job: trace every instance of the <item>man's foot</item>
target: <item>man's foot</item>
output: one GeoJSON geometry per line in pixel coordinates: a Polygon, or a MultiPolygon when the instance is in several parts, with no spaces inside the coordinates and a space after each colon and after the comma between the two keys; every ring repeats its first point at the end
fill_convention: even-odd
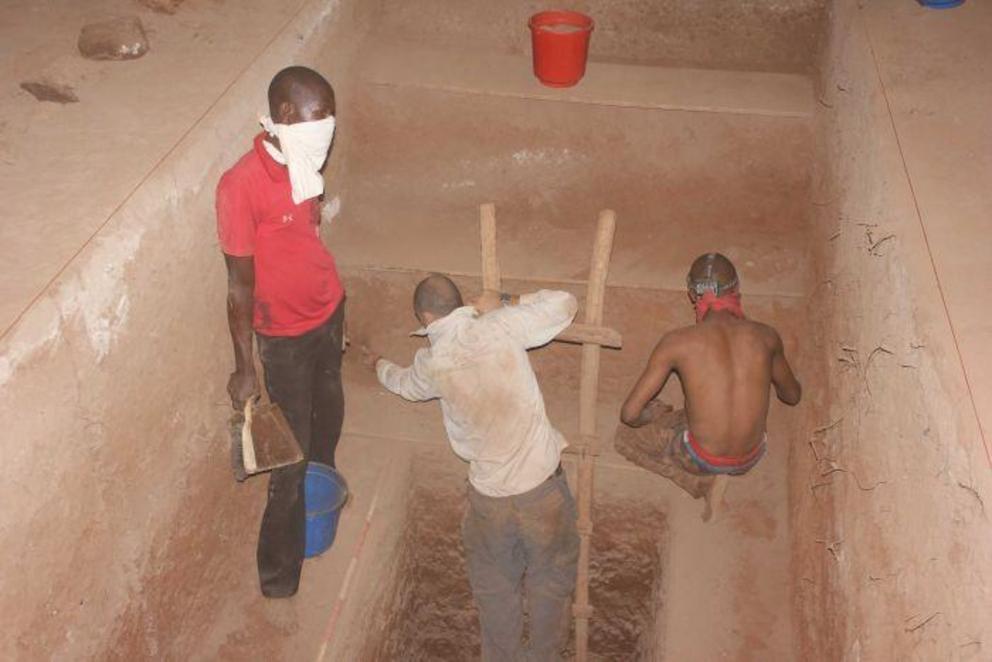
{"type": "Polygon", "coordinates": [[[278,599],[278,600],[291,598],[296,595],[297,589],[295,588],[291,589],[280,588],[276,589],[262,589],[262,594],[265,598],[272,599],[278,599]]]}
{"type": "Polygon", "coordinates": [[[691,473],[684,470],[681,466],[673,465],[673,471],[671,475],[665,476],[695,499],[704,498],[707,494],[713,480],[713,476],[704,476],[691,473]]]}
{"type": "Polygon", "coordinates": [[[728,480],[728,476],[723,475],[712,476],[712,481],[707,490],[704,496],[705,500],[705,506],[702,518],[703,522],[709,522],[718,510],[722,510],[723,502],[723,498],[727,488],[728,480]]]}

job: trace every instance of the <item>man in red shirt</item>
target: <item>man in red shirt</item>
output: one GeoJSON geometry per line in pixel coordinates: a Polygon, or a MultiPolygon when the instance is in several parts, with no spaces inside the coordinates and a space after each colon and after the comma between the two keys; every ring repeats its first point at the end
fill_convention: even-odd
{"type": "MultiPolygon", "coordinates": [[[[319,238],[320,210],[323,181],[320,174],[333,137],[335,105],[333,88],[319,73],[304,67],[288,67],[274,77],[267,92],[271,117],[261,120],[267,131],[255,136],[253,148],[221,177],[216,194],[218,235],[228,269],[228,315],[236,365],[227,385],[235,410],[242,410],[246,401],[260,394],[253,359],[252,330],[257,339],[268,394],[282,409],[307,459],[334,466],[334,453],[343,422],[341,364],[343,341],[344,293],[333,258],[319,238]]],[[[305,538],[304,485],[306,462],[271,471],[266,510],[262,520],[257,552],[258,570],[262,593],[268,597],[289,597],[297,592],[304,554],[305,538]]]]}

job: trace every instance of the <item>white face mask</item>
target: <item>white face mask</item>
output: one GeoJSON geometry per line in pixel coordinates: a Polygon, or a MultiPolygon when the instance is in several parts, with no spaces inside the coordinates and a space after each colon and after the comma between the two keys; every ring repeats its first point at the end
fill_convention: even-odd
{"type": "Polygon", "coordinates": [[[319,172],[326,160],[335,130],[335,116],[330,116],[321,120],[286,125],[274,123],[268,115],[259,120],[266,132],[278,139],[282,158],[277,160],[285,163],[288,169],[294,203],[299,204],[304,201],[322,194],[324,190],[324,180],[319,172]]]}

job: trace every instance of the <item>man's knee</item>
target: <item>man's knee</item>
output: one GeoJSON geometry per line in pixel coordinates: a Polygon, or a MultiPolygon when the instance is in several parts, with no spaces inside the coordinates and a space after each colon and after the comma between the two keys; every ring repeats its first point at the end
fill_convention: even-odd
{"type": "Polygon", "coordinates": [[[528,592],[551,599],[567,599],[575,589],[577,565],[579,549],[578,535],[574,540],[570,537],[561,539],[548,556],[547,562],[528,569],[528,592]]]}

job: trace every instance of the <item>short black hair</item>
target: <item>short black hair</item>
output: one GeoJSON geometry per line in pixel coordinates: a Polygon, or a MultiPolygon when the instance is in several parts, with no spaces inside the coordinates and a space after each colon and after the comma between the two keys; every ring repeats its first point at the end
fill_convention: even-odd
{"type": "Polygon", "coordinates": [[[274,76],[269,85],[267,94],[270,113],[272,117],[276,116],[280,104],[286,101],[299,105],[300,95],[304,93],[315,94],[327,94],[332,101],[334,97],[334,90],[328,80],[318,72],[308,67],[296,65],[282,69],[274,76]]]}
{"type": "Polygon", "coordinates": [[[443,274],[433,273],[418,283],[414,293],[414,309],[418,316],[429,313],[439,318],[445,316],[464,305],[461,293],[453,281],[443,274]]]}

